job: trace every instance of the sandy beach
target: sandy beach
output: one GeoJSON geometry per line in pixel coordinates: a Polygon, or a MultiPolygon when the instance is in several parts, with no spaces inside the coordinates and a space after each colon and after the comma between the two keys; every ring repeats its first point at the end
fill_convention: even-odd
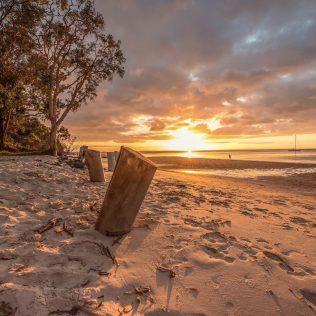
{"type": "MultiPolygon", "coordinates": [[[[287,178],[270,178],[255,180],[185,174],[169,170],[158,170],[143,204],[132,231],[122,238],[104,236],[95,230],[94,226],[111,174],[106,172],[106,184],[90,183],[87,170],[74,169],[52,157],[44,156],[0,157],[0,315],[32,316],[59,315],[198,315],[316,315],[316,206],[315,174],[304,174],[287,178]]],[[[227,161],[216,161],[216,168],[226,168],[229,163],[240,169],[252,167],[265,169],[266,163],[227,161]]],[[[187,163],[177,157],[175,166],[187,163]]],[[[279,168],[292,167],[288,165],[279,164],[279,168]]]]}

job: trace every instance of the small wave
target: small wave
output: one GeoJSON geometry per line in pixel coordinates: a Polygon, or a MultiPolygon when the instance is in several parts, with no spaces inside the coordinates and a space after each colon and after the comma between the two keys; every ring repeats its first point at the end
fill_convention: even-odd
{"type": "Polygon", "coordinates": [[[237,170],[235,169],[227,169],[223,170],[217,169],[192,170],[186,169],[176,170],[185,173],[189,174],[206,175],[212,175],[228,177],[239,178],[248,178],[255,179],[261,177],[269,177],[273,176],[280,177],[286,177],[301,174],[312,173],[316,173],[316,168],[295,168],[273,169],[262,169],[250,168],[248,169],[237,170]]]}

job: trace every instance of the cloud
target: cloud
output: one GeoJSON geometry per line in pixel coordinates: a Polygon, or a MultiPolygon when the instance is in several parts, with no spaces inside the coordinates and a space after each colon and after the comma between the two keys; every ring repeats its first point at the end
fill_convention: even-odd
{"type": "Polygon", "coordinates": [[[110,83],[104,83],[99,87],[97,99],[68,117],[65,124],[81,141],[126,142],[137,142],[168,139],[172,130],[186,127],[195,132],[218,138],[248,136],[285,135],[296,133],[315,133],[316,119],[316,31],[316,2],[312,0],[294,1],[254,0],[159,0],[155,1],[137,0],[97,0],[97,8],[104,16],[108,31],[121,40],[123,49],[127,59],[127,72],[123,79],[116,78],[110,83]],[[219,124],[211,129],[207,122],[214,119],[219,124]],[[136,122],[135,118],[146,116],[148,120],[136,122]]]}

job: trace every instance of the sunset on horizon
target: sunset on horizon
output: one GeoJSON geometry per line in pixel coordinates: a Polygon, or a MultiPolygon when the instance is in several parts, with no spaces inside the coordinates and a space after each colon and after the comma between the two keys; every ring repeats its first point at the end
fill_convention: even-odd
{"type": "Polygon", "coordinates": [[[117,78],[100,86],[97,92],[97,98],[68,117],[65,123],[79,144],[108,148],[119,148],[121,143],[143,150],[187,150],[189,145],[181,145],[183,134],[194,140],[191,150],[274,149],[286,149],[293,146],[294,135],[297,134],[302,148],[316,148],[315,64],[316,45],[313,40],[316,28],[315,6],[312,1],[297,2],[265,1],[124,1],[96,1],[96,8],[105,18],[107,31],[122,41],[122,49],[126,58],[126,72],[123,79],[117,78]]]}

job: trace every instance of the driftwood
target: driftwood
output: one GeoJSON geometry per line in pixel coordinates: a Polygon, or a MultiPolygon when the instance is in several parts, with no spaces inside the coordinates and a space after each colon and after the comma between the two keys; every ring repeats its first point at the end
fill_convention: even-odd
{"type": "Polygon", "coordinates": [[[101,153],[98,151],[87,149],[84,154],[85,160],[85,162],[88,168],[90,179],[90,181],[95,182],[105,182],[103,166],[102,167],[101,153]]]}
{"type": "Polygon", "coordinates": [[[114,171],[115,167],[115,157],[114,152],[107,152],[108,167],[108,171],[114,171]]]}
{"type": "Polygon", "coordinates": [[[44,224],[38,228],[33,231],[36,232],[40,234],[44,233],[44,232],[49,230],[58,225],[62,222],[62,218],[53,218],[50,220],[45,224],[44,224]]]}
{"type": "Polygon", "coordinates": [[[122,147],[120,153],[118,162],[106,193],[102,208],[96,223],[95,228],[102,233],[108,235],[121,235],[130,231],[154,175],[157,168],[151,161],[140,154],[126,147],[122,147]]]}

